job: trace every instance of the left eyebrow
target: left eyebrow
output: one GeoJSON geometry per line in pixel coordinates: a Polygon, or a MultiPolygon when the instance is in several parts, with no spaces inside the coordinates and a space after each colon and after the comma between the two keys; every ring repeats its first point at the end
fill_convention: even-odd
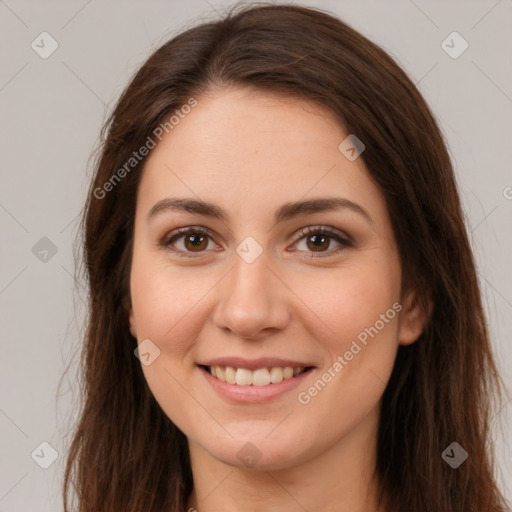
{"type": "Polygon", "coordinates": [[[348,209],[364,217],[369,223],[373,224],[373,220],[367,211],[360,205],[345,198],[338,197],[334,198],[322,198],[296,202],[291,202],[283,204],[278,210],[275,215],[275,224],[298,216],[340,209],[348,209]]]}
{"type": "MultiPolygon", "coordinates": [[[[274,221],[276,224],[299,216],[327,211],[342,209],[348,209],[362,216],[371,224],[373,224],[373,219],[363,207],[356,203],[345,198],[337,197],[333,198],[320,198],[303,201],[283,203],[275,213],[274,221]]],[[[160,214],[170,211],[184,211],[195,214],[207,216],[226,222],[228,218],[227,212],[219,206],[205,201],[192,198],[166,198],[157,202],[150,210],[147,215],[147,221],[148,221],[160,214]]]]}

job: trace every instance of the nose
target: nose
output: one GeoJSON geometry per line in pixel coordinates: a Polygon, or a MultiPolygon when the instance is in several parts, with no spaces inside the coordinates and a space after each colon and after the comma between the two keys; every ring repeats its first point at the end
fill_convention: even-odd
{"type": "Polygon", "coordinates": [[[263,252],[253,263],[248,263],[236,254],[234,256],[234,263],[231,270],[218,286],[218,293],[217,306],[214,313],[214,322],[217,327],[226,332],[231,332],[241,338],[256,341],[266,337],[272,332],[276,332],[285,328],[290,318],[289,290],[283,283],[275,271],[269,267],[268,260],[263,252]]]}

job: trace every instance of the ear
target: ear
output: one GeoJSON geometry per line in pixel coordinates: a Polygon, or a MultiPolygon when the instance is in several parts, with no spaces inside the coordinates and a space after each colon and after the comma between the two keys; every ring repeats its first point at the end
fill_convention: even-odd
{"type": "Polygon", "coordinates": [[[415,342],[420,336],[424,330],[430,318],[433,307],[433,303],[430,297],[426,299],[426,308],[419,295],[416,291],[410,291],[405,296],[402,302],[403,308],[401,313],[398,336],[399,345],[409,345],[415,342]]]}

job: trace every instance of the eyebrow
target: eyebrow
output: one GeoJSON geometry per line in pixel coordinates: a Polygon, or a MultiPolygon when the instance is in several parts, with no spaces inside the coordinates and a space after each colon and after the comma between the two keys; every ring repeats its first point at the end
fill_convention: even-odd
{"type": "MultiPolygon", "coordinates": [[[[320,198],[303,201],[291,202],[285,203],[279,207],[274,216],[274,223],[279,223],[299,216],[321,212],[343,209],[348,209],[364,217],[369,223],[373,224],[373,220],[369,214],[363,207],[356,203],[345,198],[337,197],[332,198],[320,198]]],[[[163,213],[173,211],[183,211],[195,214],[202,215],[218,219],[224,222],[228,221],[228,216],[227,212],[217,205],[201,200],[190,198],[166,198],[157,202],[147,214],[147,222],[163,213]]]]}

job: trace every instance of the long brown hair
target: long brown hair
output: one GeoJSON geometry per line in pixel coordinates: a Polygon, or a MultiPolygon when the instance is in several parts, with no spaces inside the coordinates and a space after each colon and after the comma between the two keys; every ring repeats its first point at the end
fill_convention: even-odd
{"type": "Polygon", "coordinates": [[[126,163],[168,117],[194,97],[200,103],[202,95],[220,87],[242,87],[308,100],[328,108],[348,132],[355,134],[366,146],[361,158],[385,198],[401,257],[404,288],[417,290],[425,307],[429,296],[434,304],[426,330],[414,344],[399,349],[394,369],[383,396],[377,454],[377,471],[387,510],[413,512],[499,512],[507,505],[495,482],[489,418],[502,385],[493,360],[476,272],[450,158],[441,132],[427,104],[406,74],[387,53],[342,21],[321,10],[299,6],[266,4],[232,9],[221,20],[204,23],[184,31],[157,49],[137,72],[102,129],[100,149],[81,224],[85,270],[89,293],[87,326],[82,351],[83,378],[81,412],[67,457],[63,494],[65,512],[70,512],[69,489],[73,483],[80,512],[182,512],[193,486],[186,437],[161,410],[148,387],[134,352],[138,342],[130,335],[128,320],[129,280],[137,189],[145,159],[126,169],[126,163]],[[443,460],[442,452],[455,440],[468,454],[468,459],[455,470],[443,460]],[[125,165],[121,180],[111,178],[125,165]]]}

